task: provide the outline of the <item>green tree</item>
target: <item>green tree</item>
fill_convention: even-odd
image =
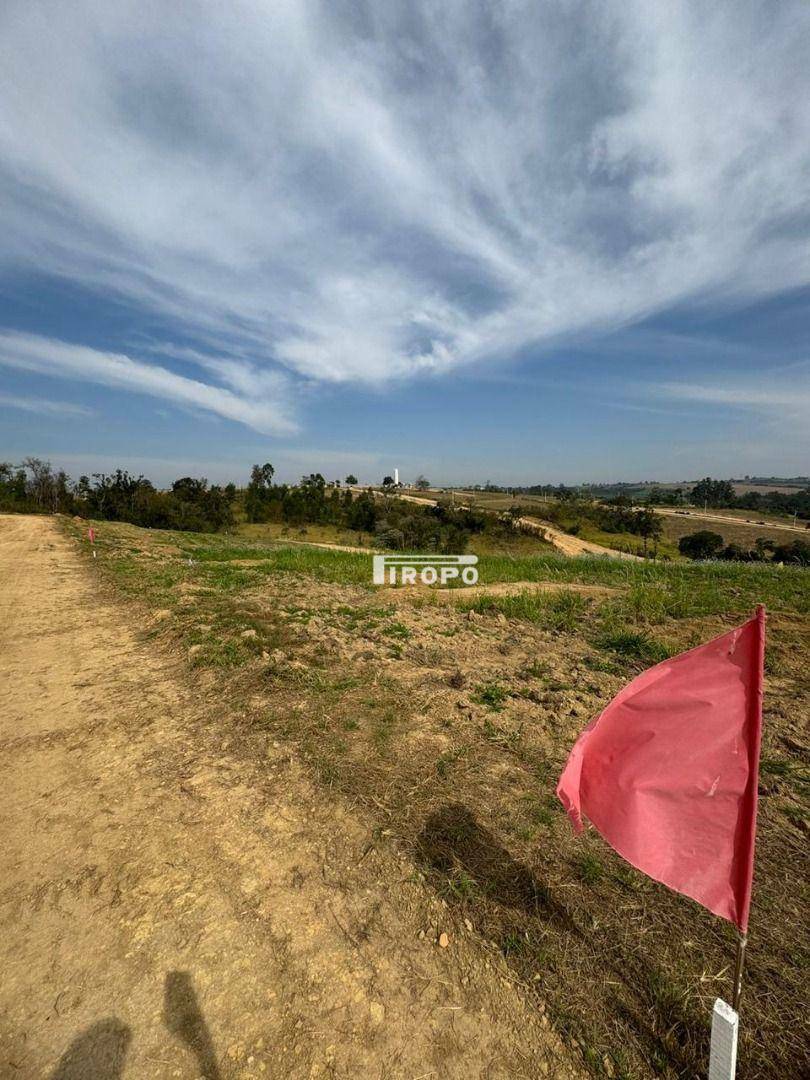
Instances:
[[[269,462],[261,466],[257,464],[252,467],[250,481],[247,487],[245,499],[245,511],[248,522],[253,523],[262,521],[267,519],[267,508],[273,485],[274,468]]]
[[[692,559],[708,559],[717,556],[725,544],[723,538],[720,534],[706,530],[702,530],[695,533],[687,535],[681,538],[678,545],[680,553]]]
[[[642,537],[643,541],[644,553],[646,556],[647,552],[648,543],[651,539],[656,546],[663,533],[663,524],[661,518],[650,509],[644,509],[636,512],[635,517],[635,532]]]
[[[355,486],[358,482],[357,477],[353,474],[348,474],[345,479],[346,486]]]
[[[714,507],[729,507],[735,505],[735,496],[733,486],[730,480],[717,481],[707,477],[697,483],[690,493],[690,500],[695,506]]]

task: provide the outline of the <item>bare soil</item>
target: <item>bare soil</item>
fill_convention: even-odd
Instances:
[[[148,628],[137,613],[112,603],[51,518],[0,517],[0,816],[2,824],[0,1076],[62,1080],[162,1077],[573,1077],[581,1073],[505,961],[412,873],[412,865],[354,808],[313,784],[293,748],[252,726],[249,736],[213,681],[146,637],[161,625],[160,611]]]

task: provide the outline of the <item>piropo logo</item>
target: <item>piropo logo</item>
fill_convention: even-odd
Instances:
[[[428,585],[446,585],[452,580],[460,578],[465,585],[474,585],[478,582],[477,556],[468,554],[462,555],[373,555],[373,585],[409,585],[419,584]]]

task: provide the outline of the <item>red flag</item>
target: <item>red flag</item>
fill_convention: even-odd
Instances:
[[[604,838],[623,858],[651,877],[688,896],[746,932],[750,905],[756,822],[765,632],[764,608],[759,607],[753,620],[705,644],[650,668],[624,688],[580,736],[572,750],[556,790],[578,833],[582,830],[583,811]]]

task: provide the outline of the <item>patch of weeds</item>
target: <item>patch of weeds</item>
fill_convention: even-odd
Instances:
[[[578,855],[573,862],[574,868],[581,880],[585,883],[591,885],[595,884],[604,876],[604,867],[600,859],[591,853],[586,852]]]
[[[615,630],[602,632],[595,640],[595,644],[600,648],[614,653],[620,656],[648,663],[657,663],[670,658],[671,652],[666,645],[642,632],[629,630]]]
[[[781,809],[784,814],[793,825],[805,832],[810,830],[810,816],[807,810],[801,806],[793,803],[787,803],[782,805]]]
[[[521,677],[526,678],[541,678],[549,673],[550,669],[549,664],[535,660],[525,666],[520,672]]]
[[[511,931],[504,936],[501,941],[501,950],[506,957],[523,955],[527,950],[528,944],[526,935]]]
[[[551,826],[559,814],[564,812],[561,804],[555,795],[545,795],[540,798],[532,809],[532,816],[537,825]]]
[[[483,725],[483,732],[485,737],[492,743],[500,748],[515,751],[519,749],[522,739],[522,729],[509,731],[498,727],[489,719],[485,717]]]
[[[521,840],[527,842],[533,839],[536,834],[536,829],[533,825],[517,824],[512,826],[511,830],[516,837]]]
[[[548,600],[548,613],[546,623],[552,629],[571,631],[575,630],[580,624],[586,609],[586,600],[581,594],[568,590],[563,590],[550,594]]]
[[[440,890],[446,898],[461,901],[472,901],[480,894],[479,886],[473,877],[465,869],[454,869],[450,876],[444,881]]]
[[[466,755],[468,748],[464,746],[451,751],[446,751],[439,755],[436,761],[435,767],[437,773],[441,779],[447,779],[452,771],[452,766],[460,759]]]
[[[612,675],[621,674],[620,668],[608,658],[602,657],[595,654],[585,656],[583,664],[592,670]]]
[[[397,713],[392,709],[387,709],[382,712],[374,715],[371,722],[372,740],[377,750],[381,752],[387,748],[390,743],[393,732],[397,722]]]
[[[505,688],[495,682],[479,684],[471,700],[476,703],[483,705],[493,711],[501,711],[509,695]]]
[[[478,614],[498,613],[510,618],[522,619],[551,629],[572,631],[578,626],[586,610],[587,602],[583,596],[570,590],[562,589],[544,593],[528,590],[501,596],[494,596],[486,593],[470,601],[462,601],[458,606],[461,611],[473,610]]]
[[[644,887],[644,881],[633,867],[618,860],[613,872],[613,876],[622,886],[633,891],[638,891]]]
[[[412,635],[412,631],[404,624],[400,622],[394,622],[382,628],[381,633],[387,636],[405,641],[410,639]]]
[[[231,640],[218,640],[206,645],[192,660],[192,667],[204,666],[226,669],[244,665],[250,657],[248,651],[238,642]]]

